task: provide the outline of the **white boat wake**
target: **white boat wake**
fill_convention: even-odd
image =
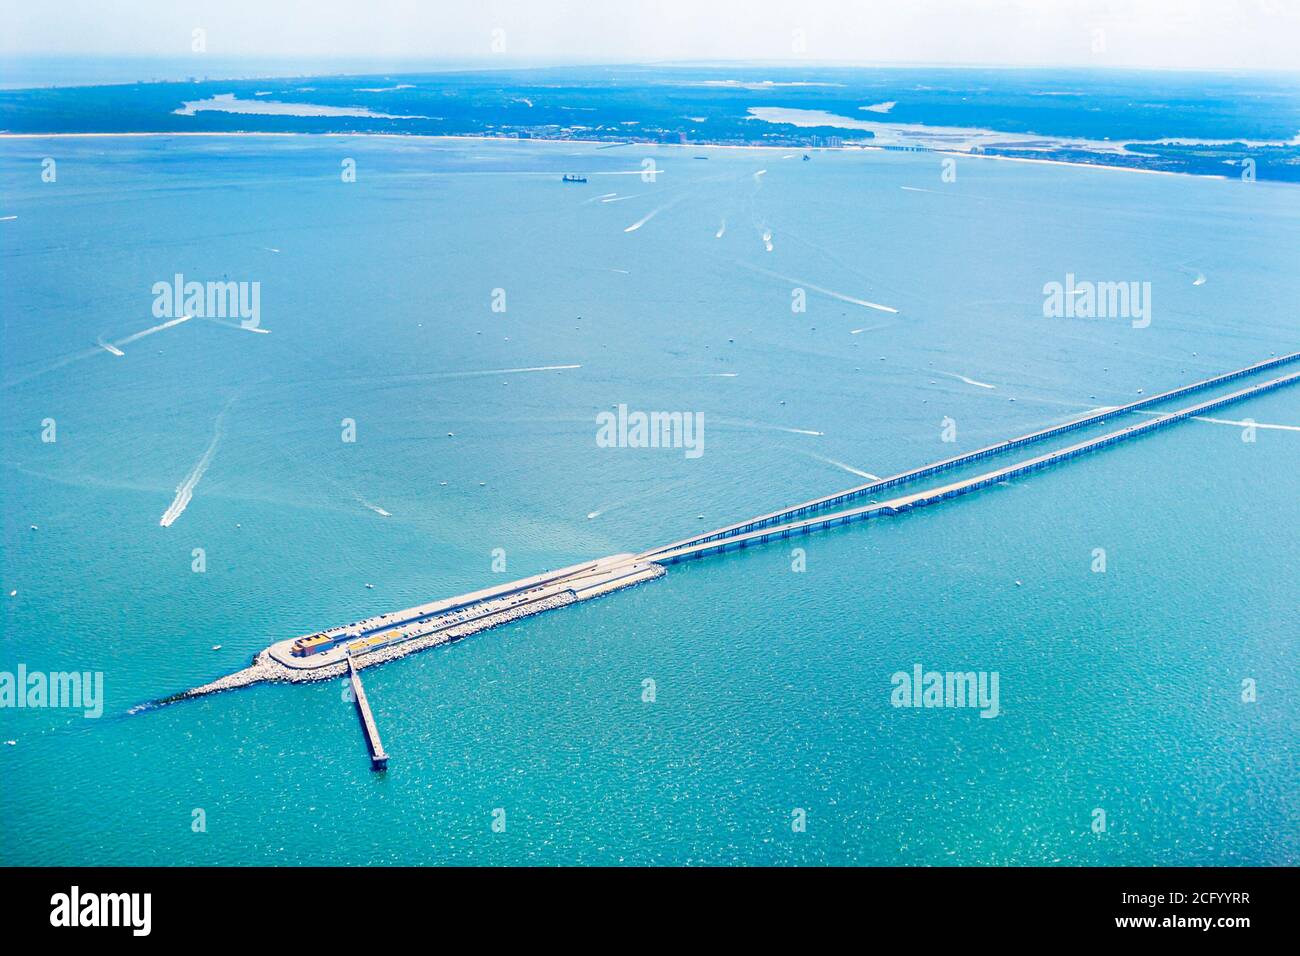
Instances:
[[[1197,416],[1193,419],[1203,422],[1227,425],[1244,428],[1249,427],[1271,430],[1280,430],[1300,432],[1300,426],[1281,424],[1219,419],[1215,418]]]
[[[112,343],[117,348],[131,343],[148,336],[191,320],[193,316],[188,313],[180,317],[172,319],[128,336]]]
[[[160,518],[159,524],[163,527],[170,527],[186,509],[192,499],[194,490],[208,468],[218,446],[222,433],[223,420],[233,400],[233,398],[219,414],[214,424],[214,434],[206,450],[195,465],[176,490],[176,497]]]
[[[263,328],[259,326],[248,326],[240,322],[233,321],[216,318],[208,318],[205,320],[221,326],[262,334],[269,334],[272,330]]]
[[[366,508],[383,517],[392,517],[391,513],[383,508],[368,501],[358,493],[354,493],[355,499]]]
[[[688,197],[690,193],[682,193],[682,194],[658,207],[648,213],[641,219],[624,229],[624,233],[630,233],[636,231],[660,213],[678,204]]]
[[[661,212],[668,208],[671,203],[659,207],[648,213],[640,219],[624,229],[624,233],[630,233],[638,230]]]
[[[880,476],[864,471],[837,460],[823,456],[809,453],[809,457],[822,462],[835,466],[855,475],[875,481],[880,480]]]
[[[1193,420],[1203,422],[1243,428],[1252,427],[1258,429],[1291,431],[1300,432],[1300,426],[1293,425],[1240,420],[1231,420],[1202,416],[1193,416]],[[1152,416],[1158,416],[1164,413],[1141,409],[1137,411],[1141,414]]]
[[[970,385],[987,389],[995,389],[996,385],[980,382],[956,373],[941,371],[936,371],[933,373],[958,379]]]
[[[675,490],[688,483],[684,481],[676,481],[664,485],[652,487],[627,497],[600,506],[586,515],[587,520],[593,520],[607,512],[647,498],[662,495]]]
[[[121,357],[125,355],[120,346],[126,345],[145,337],[187,321],[194,317],[187,314],[112,342],[104,341],[103,336],[97,337],[95,347],[88,347],[80,351],[65,356],[52,363],[29,374],[3,383],[2,387],[7,388],[24,383],[70,364],[99,354],[105,351],[117,357]]]
[[[759,430],[766,430],[820,437],[826,433],[820,431],[782,426],[773,424],[746,420],[714,419],[720,425]]]
[[[438,377],[464,377],[482,375],[492,375],[578,369],[583,367],[579,364],[570,364],[566,365],[554,365],[530,367],[496,369],[475,371],[452,372],[444,373]]]
[[[737,263],[744,267],[783,281],[811,290],[835,299],[890,314],[898,314],[899,310],[895,308],[848,295],[789,276],[783,275],[753,266],[743,262]]]

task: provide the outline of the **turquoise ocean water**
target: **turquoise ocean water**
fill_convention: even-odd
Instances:
[[[65,710],[0,709],[0,857],[22,864],[460,863],[1294,864],[1299,857],[1300,390],[1278,391],[1213,416],[1281,425],[1243,443],[1239,425],[1197,421],[941,507],[671,569],[664,579],[366,671],[366,685],[393,763],[375,775],[341,683],[259,687],[127,717],[131,706],[233,672],[270,641],[495,583],[492,549],[505,549],[508,579],[614,552],[648,547],[863,481],[849,469],[883,475],[1298,348],[1300,194],[1293,187],[965,158],[947,183],[936,155],[724,149],[385,138],[271,137],[4,139],[0,160],[1,308],[0,470],[3,501],[1,669],[103,671],[108,701],[99,721]],[[197,319],[121,346],[122,358],[97,347],[154,326],[151,286],[179,272],[188,279],[260,282],[262,335]],[[891,673],[925,668],[999,672],[1001,716],[890,707]],[[595,414],[621,402],[633,409],[704,412],[705,451],[597,448]],[[1078,279],[1152,282],[1152,324],[1042,317],[1042,286]],[[158,521],[211,447],[191,502],[169,528]],[[807,290],[807,312],[791,312],[794,287]],[[45,157],[57,160],[57,183],[41,182]],[[806,549],[807,571],[792,573],[794,546]]]

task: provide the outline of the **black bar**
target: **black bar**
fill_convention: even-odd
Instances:
[[[769,921],[788,922],[790,927],[849,928],[859,939],[883,939],[901,930],[916,940],[959,939],[991,945],[1015,940],[1064,942],[1097,937],[1182,941],[1194,935],[1231,946],[1259,929],[1276,935],[1293,922],[1289,905],[1295,873],[1290,869],[1107,868],[723,869],[203,868],[0,869],[0,923],[11,938],[109,935],[133,943],[143,925],[143,904],[116,927],[52,926],[51,917],[76,885],[81,903],[93,894],[149,894],[149,939],[210,945],[232,942],[338,944],[345,939],[403,939],[414,933],[470,932],[567,926],[577,934],[581,923],[620,913],[637,919],[628,929],[657,936],[654,926],[679,925],[684,915],[712,912],[740,937],[763,934]]]

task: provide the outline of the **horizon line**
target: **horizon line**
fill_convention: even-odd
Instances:
[[[84,63],[129,65],[149,64],[177,71],[174,76],[143,76],[132,79],[74,80],[6,80],[6,73],[21,72],[0,67],[0,91],[39,89],[118,86],[158,83],[183,83],[285,79],[408,76],[572,69],[619,69],[640,68],[669,70],[758,68],[781,70],[869,70],[890,71],[923,70],[963,72],[989,71],[1105,74],[1134,73],[1160,75],[1273,76],[1300,80],[1300,67],[1288,69],[1278,67],[1180,66],[1142,66],[1092,63],[1032,64],[937,61],[882,61],[826,59],[819,60],[728,58],[648,60],[605,60],[511,57],[495,53],[471,58],[427,57],[386,58],[382,56],[356,55],[299,56],[233,55],[210,64],[217,72],[200,74],[179,68],[192,58],[185,55],[70,53],[6,53],[6,65]],[[242,66],[264,66],[249,73],[235,73]]]

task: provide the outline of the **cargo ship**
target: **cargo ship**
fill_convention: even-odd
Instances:
[[[565,174],[562,178],[562,182],[569,183],[587,183],[588,181],[586,177],[569,174]]]

